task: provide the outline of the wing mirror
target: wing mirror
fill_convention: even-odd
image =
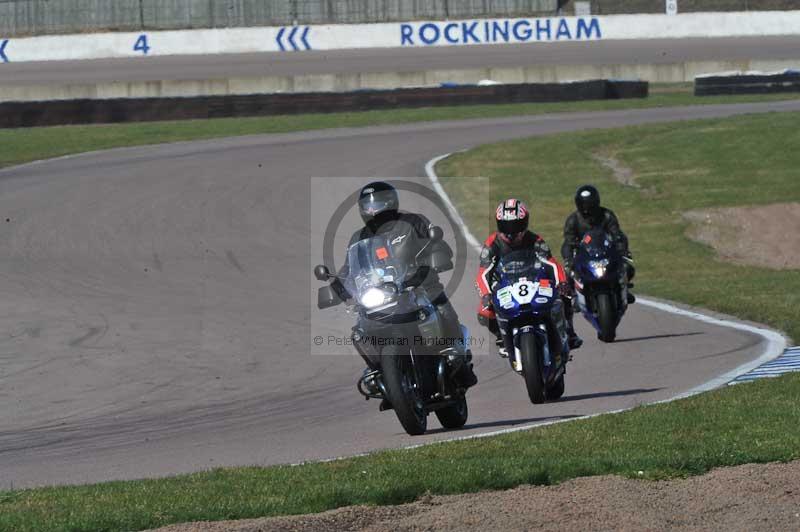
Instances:
[[[324,281],[328,280],[331,276],[329,269],[324,265],[319,265],[314,268],[314,275],[317,280]]]
[[[442,240],[444,235],[443,234],[443,230],[438,226],[431,226],[429,229],[429,239],[433,242],[437,242]]]

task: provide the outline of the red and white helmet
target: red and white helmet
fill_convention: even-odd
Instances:
[[[509,244],[518,244],[521,240],[529,224],[529,211],[526,205],[522,201],[512,198],[506,200],[499,204],[496,210],[496,220],[498,233],[502,240]]]

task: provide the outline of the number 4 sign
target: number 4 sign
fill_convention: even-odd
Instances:
[[[151,48],[148,44],[148,38],[146,34],[141,34],[138,38],[134,45],[133,50],[136,52],[140,52],[144,55],[148,54]]]

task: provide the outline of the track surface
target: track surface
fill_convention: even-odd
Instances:
[[[237,77],[279,76],[371,72],[399,72],[429,70],[455,70],[477,68],[496,68],[543,65],[600,65],[682,63],[688,61],[759,60],[800,59],[796,37],[760,37],[753,38],[677,39],[636,41],[634,53],[630,41],[602,41],[549,44],[481,45],[456,47],[407,48],[248,54],[217,56],[173,56],[108,60],[16,63],[0,64],[0,84],[51,84],[190,79],[213,79]]]
[[[310,304],[318,285],[311,275],[311,265],[320,261],[320,227],[309,224],[310,176],[415,176],[430,157],[479,144],[529,135],[772,110],[800,111],[800,102],[569,114],[273,135],[116,150],[0,170],[0,207],[3,260],[0,282],[0,487],[82,482],[164,475],[223,465],[272,464],[331,457],[446,438],[432,417],[430,434],[415,439],[404,435],[392,412],[378,413],[376,401],[363,401],[352,386],[363,365],[353,356],[310,356],[310,334],[348,331],[352,318],[339,309],[320,315]],[[527,400],[522,380],[497,356],[476,356],[480,384],[470,392],[470,422],[461,435],[621,408],[674,396],[755,357],[761,340],[746,334],[635,306],[622,324],[618,344],[601,345],[579,317],[575,320],[587,341],[569,370],[565,401],[534,407]],[[467,278],[453,296],[454,304],[474,334],[480,332],[474,318],[474,288]],[[315,187],[332,209],[352,190],[331,179]],[[475,271],[476,253],[469,251],[467,272]],[[426,208],[408,198],[405,208]]]

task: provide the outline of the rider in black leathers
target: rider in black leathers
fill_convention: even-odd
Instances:
[[[361,189],[358,201],[359,211],[365,225],[352,235],[348,247],[364,239],[383,234],[392,234],[403,240],[407,239],[419,251],[429,238],[429,231],[432,225],[428,219],[420,214],[400,212],[397,191],[391,184],[384,182],[372,182]],[[460,339],[462,335],[459,318],[448,298],[437,272],[425,266],[421,266],[409,283],[417,285],[424,290],[436,308],[442,321],[445,337],[449,339]],[[459,384],[465,387],[474,386],[477,382],[471,361],[467,360],[461,366],[455,377]],[[344,287],[337,279],[331,284],[343,300],[349,297]],[[428,254],[442,245],[452,258],[452,251],[444,241],[438,241],[429,248]],[[346,261],[339,273],[339,277],[346,277],[349,271],[349,265]],[[424,264],[424,259],[419,262]]]
[[[635,275],[635,270],[632,256],[628,248],[628,238],[621,229],[616,215],[610,210],[601,206],[599,191],[593,185],[583,185],[577,189],[575,196],[576,211],[569,215],[565,222],[564,229],[564,241],[561,249],[561,253],[566,271],[571,279],[573,275],[573,261],[576,250],[584,234],[592,229],[600,228],[613,237],[617,249],[624,260],[627,270],[628,280],[631,281]],[[635,296],[628,290],[628,304],[635,303]],[[633,283],[629,283],[629,288],[633,287]]]

